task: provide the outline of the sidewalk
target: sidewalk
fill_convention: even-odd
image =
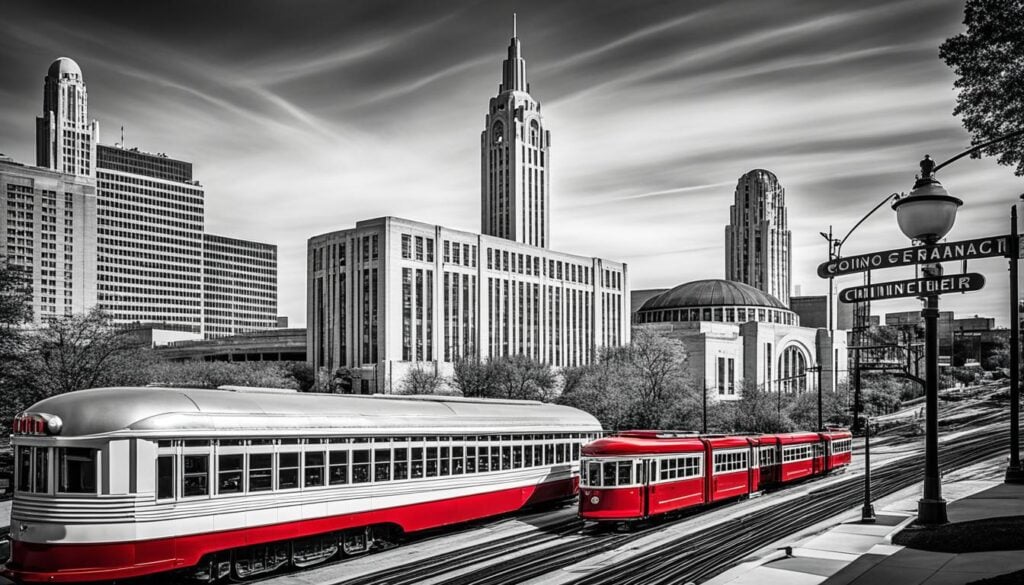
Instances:
[[[876,503],[876,524],[860,524],[858,511],[856,516],[819,534],[791,543],[792,556],[787,557],[783,551],[734,568],[708,581],[706,585],[872,585],[883,584],[906,585],[940,585],[963,584],[1010,573],[1024,569],[1024,554],[1020,551],[998,551],[954,554],[931,552],[893,545],[892,538],[915,519],[918,487]],[[944,485],[950,523],[990,518],[1024,515],[1024,485],[1009,485],[996,481],[964,481]]]

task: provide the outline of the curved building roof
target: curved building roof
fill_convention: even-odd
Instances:
[[[58,79],[65,74],[75,75],[82,78],[82,72],[78,64],[73,59],[65,57],[60,57],[51,64],[48,70],[48,77]]]
[[[425,435],[440,434],[490,434],[497,431],[526,433],[551,432],[596,432],[601,430],[600,423],[588,413],[569,407],[532,401],[481,399],[434,396],[377,396],[303,393],[265,389],[201,389],[129,387],[82,390],[48,398],[27,409],[27,413],[42,413],[59,416],[64,424],[59,437],[78,437],[111,433],[168,437],[182,437],[260,434],[268,436],[363,435],[406,433]]]
[[[723,306],[751,306],[766,307],[789,310],[783,303],[773,296],[744,283],[719,279],[707,279],[682,284],[651,298],[641,307],[639,311],[696,307]]]

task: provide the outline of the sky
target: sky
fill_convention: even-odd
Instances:
[[[0,152],[26,163],[34,162],[34,118],[41,112],[43,78],[50,62],[63,55],[79,63],[89,91],[89,115],[100,122],[101,143],[119,143],[122,124],[127,145],[189,161],[206,191],[206,230],[215,234],[275,243],[279,248],[279,312],[294,326],[305,326],[306,241],[310,236],[352,227],[360,220],[391,215],[472,231],[480,230],[480,141],[488,100],[496,94],[515,12],[529,79],[551,137],[551,248],[628,262],[631,289],[671,287],[691,280],[724,277],[724,233],[738,177],[757,167],[774,172],[785,187],[793,249],[793,293],[825,294],[828,285],[814,271],[829,255],[821,230],[843,236],[886,195],[911,190],[923,154],[942,162],[968,147],[971,139],[954,116],[954,75],[937,56],[942,40],[963,31],[963,1],[925,0],[839,2],[756,0],[705,2],[622,0],[432,2],[407,0],[62,2],[5,2],[0,27]],[[1009,233],[1009,208],[1024,191],[1024,181],[991,159],[962,159],[939,173],[943,186],[964,201],[949,241]],[[981,314],[1006,325],[1010,306],[1005,259],[973,260],[968,269],[987,275],[984,291],[942,296],[940,307],[962,316]],[[886,205],[852,233],[842,252],[849,255],[908,246]],[[873,313],[918,309],[919,300],[875,302]],[[873,281],[912,278],[913,268],[875,272]],[[837,289],[862,284],[858,275],[837,280]]]

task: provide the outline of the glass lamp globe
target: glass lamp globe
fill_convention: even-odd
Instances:
[[[898,199],[891,205],[897,214],[897,222],[902,232],[910,239],[933,243],[944,237],[951,229],[955,221],[957,211],[963,201],[950,195],[937,180],[933,178],[926,164],[932,162],[926,158],[922,163],[923,177],[917,180],[912,191],[906,196]]]

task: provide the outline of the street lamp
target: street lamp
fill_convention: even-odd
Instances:
[[[924,494],[918,505],[918,521],[925,525],[943,524],[947,522],[946,504],[942,497],[939,477],[937,404],[938,382],[938,340],[937,335],[938,293],[924,294],[924,306],[922,313],[925,322],[926,384],[926,422]],[[897,222],[902,232],[910,239],[921,241],[927,246],[932,246],[949,232],[955,221],[957,211],[963,201],[950,195],[933,176],[935,164],[927,154],[920,164],[921,175],[908,195],[897,199],[892,205],[897,215]],[[941,276],[941,266],[937,263],[923,268],[925,276]]]

